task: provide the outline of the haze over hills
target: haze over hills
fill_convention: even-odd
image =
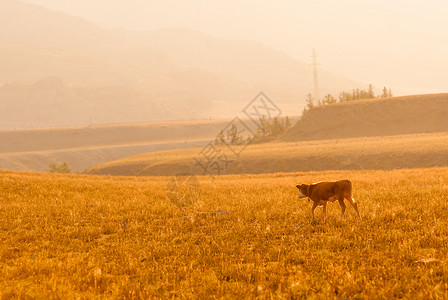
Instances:
[[[287,114],[300,114],[304,96],[312,90],[312,79],[307,65],[283,53],[256,42],[218,39],[203,33],[184,28],[143,31],[108,30],[76,17],[17,0],[1,0],[0,5],[0,83],[4,83],[0,90],[2,128],[12,128],[78,125],[86,125],[90,123],[184,119],[216,117],[233,117],[242,106],[234,103],[248,103],[261,89],[280,105],[285,104],[289,109],[293,104],[297,109]],[[342,90],[365,86],[360,83],[323,71],[319,75],[323,92],[337,93]],[[52,103],[61,104],[71,112],[47,109]]]
[[[120,1],[116,0],[21,0],[25,2],[38,4],[84,18],[109,28],[124,28],[134,30],[150,30],[159,28],[182,27],[190,28],[205,32],[215,37],[221,37],[234,40],[256,40],[305,62],[310,62],[311,47],[316,48],[319,62],[323,69],[381,87],[385,85],[392,88],[395,95],[424,94],[448,91],[448,84],[445,74],[448,67],[446,56],[448,49],[446,30],[448,26],[448,2],[439,0],[417,1],[390,1],[386,0],[364,1],[354,0],[332,1],[325,0],[301,1],[247,0],[243,1],[233,0],[226,1],[180,0],[159,1],[137,0]]]
[[[129,87],[114,85],[99,87],[93,87],[89,85],[81,86],[70,86],[57,77],[50,77],[31,83],[7,83],[0,90],[0,128],[10,129],[31,128],[39,128],[67,126],[92,125],[92,123],[101,124],[136,122],[141,122],[149,119],[156,121],[166,118],[177,119],[184,119],[192,116],[184,113],[211,107],[211,103],[207,101],[199,101],[195,99],[188,101],[176,98],[165,100],[158,98],[154,98],[143,92]]]

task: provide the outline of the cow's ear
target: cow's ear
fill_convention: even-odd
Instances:
[[[300,189],[300,185],[296,185],[297,188]]]

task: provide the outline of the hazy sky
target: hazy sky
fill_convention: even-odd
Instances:
[[[290,0],[229,0],[223,1],[207,0],[50,0],[26,0],[88,19],[106,27],[133,29],[151,29],[167,27],[187,27],[203,31],[215,37],[219,37],[260,41],[269,46],[283,51],[296,58],[310,63],[311,48],[316,48],[322,68],[354,79],[373,83],[379,86],[386,85],[399,93],[448,91],[448,1],[444,0],[362,0],[316,0],[312,1]]]

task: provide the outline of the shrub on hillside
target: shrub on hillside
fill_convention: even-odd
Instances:
[[[49,165],[49,172],[52,173],[56,173],[67,174],[71,173],[71,170],[69,164],[65,162],[64,162],[60,164],[59,165],[54,163]]]

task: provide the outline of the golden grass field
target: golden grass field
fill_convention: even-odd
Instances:
[[[201,194],[192,206],[182,209],[167,200],[168,177],[120,177],[0,172],[0,294],[3,299],[55,299],[220,298],[292,298],[312,299],[399,298],[448,298],[448,168],[388,170],[386,171],[338,171],[219,176],[213,181],[208,177],[199,177]],[[344,220],[339,222],[340,205],[328,205],[327,224],[322,224],[322,211],[317,210],[317,223],[311,220],[311,203],[297,199],[296,184],[335,179],[351,179],[363,221],[357,220],[353,208],[348,205]]]

